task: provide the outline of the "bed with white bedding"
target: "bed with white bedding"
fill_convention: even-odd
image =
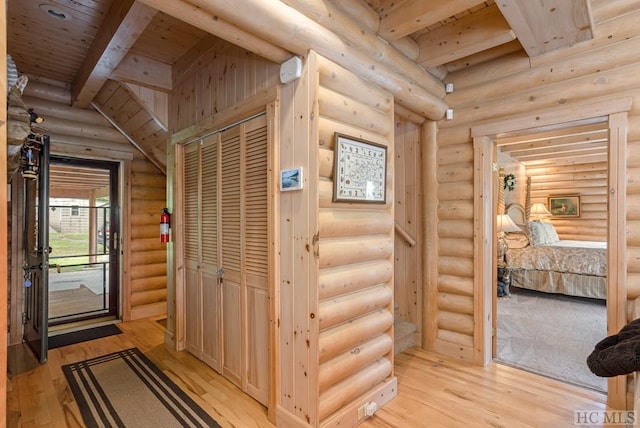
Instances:
[[[506,211],[523,230],[523,234],[511,234],[507,236],[508,250],[506,256],[507,267],[511,274],[511,286],[551,293],[557,293],[573,296],[606,299],[607,279],[607,253],[606,242],[578,241],[560,240],[551,223],[539,222],[523,222],[520,213],[521,207],[510,207]]]

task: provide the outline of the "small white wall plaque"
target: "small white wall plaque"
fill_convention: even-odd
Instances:
[[[283,191],[301,190],[303,187],[303,167],[297,167],[297,168],[282,170],[280,172],[280,190]]]

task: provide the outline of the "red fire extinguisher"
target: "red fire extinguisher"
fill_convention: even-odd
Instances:
[[[170,218],[170,214],[167,208],[163,208],[160,219],[160,237],[161,243],[168,243],[169,241]]]

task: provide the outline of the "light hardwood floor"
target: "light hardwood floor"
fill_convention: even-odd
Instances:
[[[556,427],[573,426],[574,410],[605,410],[605,395],[567,385],[504,366],[492,364],[487,367],[473,366],[423,350],[413,348],[396,357],[396,372],[399,382],[399,395],[360,426],[365,427]],[[263,407],[188,353],[171,351],[163,343],[163,327],[152,319],[120,324],[123,334],[52,350],[45,365],[24,364],[21,349],[11,351],[10,369],[15,373],[8,382],[7,427],[83,427],[79,412],[61,369],[62,365],[136,346],[224,427],[274,427],[267,420],[266,411]]]

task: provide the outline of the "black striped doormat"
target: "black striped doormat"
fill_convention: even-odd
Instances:
[[[218,423],[214,420],[161,371],[141,352],[136,347],[126,350],[63,366],[62,368],[87,427],[154,427],[221,427]]]
[[[114,324],[111,324],[103,326],[97,327],[72,332],[48,337],[48,348],[53,349],[78,343],[110,336],[120,334],[123,332]]]

